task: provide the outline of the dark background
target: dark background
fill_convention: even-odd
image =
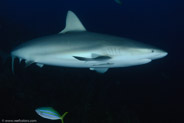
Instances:
[[[119,6],[114,0],[0,0],[0,43],[1,55],[7,54],[15,47],[19,44],[31,39],[60,32],[64,27],[66,14],[68,10],[74,11],[83,23],[87,30],[95,32],[111,34],[130,38],[154,45],[168,52],[168,56],[162,59],[156,60],[146,65],[124,68],[120,68],[110,69],[106,74],[99,74],[87,69],[80,69],[46,66],[41,69],[34,65],[24,69],[24,60],[19,64],[17,58],[15,61],[15,75],[11,71],[11,58],[8,58],[4,65],[1,57],[0,64],[0,119],[35,119],[39,122],[44,123],[59,122],[61,121],[53,121],[42,118],[35,113],[35,109],[39,107],[51,106],[61,113],[68,111],[69,113],[65,118],[65,123],[159,123],[171,123],[182,122],[184,111],[184,102],[183,98],[184,92],[183,66],[184,60],[183,55],[184,37],[183,39],[184,21],[184,2],[175,0],[122,0],[123,4]]]

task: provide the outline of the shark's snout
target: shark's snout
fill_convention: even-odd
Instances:
[[[155,52],[151,59],[153,60],[156,59],[162,58],[168,55],[168,53],[164,51],[160,50],[155,50]]]
[[[167,52],[163,52],[159,54],[160,59],[161,58],[167,56],[169,54]]]

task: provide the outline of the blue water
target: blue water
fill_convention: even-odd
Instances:
[[[105,33],[130,38],[154,45],[168,52],[168,56],[162,59],[157,60],[145,65],[126,68],[111,69],[106,73],[102,75],[86,69],[78,69],[58,67],[46,66],[41,69],[32,64],[29,68],[24,68],[24,62],[18,63],[17,58],[15,61],[15,74],[11,74],[11,59],[9,58],[4,65],[0,59],[0,95],[1,99],[0,104],[0,119],[35,119],[40,123],[50,123],[50,120],[44,119],[37,115],[34,110],[39,107],[50,106],[54,108],[61,113],[68,111],[69,113],[65,118],[65,123],[157,123],[171,123],[182,122],[184,110],[183,101],[184,88],[183,79],[183,65],[184,61],[183,54],[183,39],[184,19],[183,14],[184,10],[183,6],[184,2],[171,0],[122,0],[123,4],[121,6],[112,0],[21,0],[0,0],[0,50],[8,53],[17,45],[31,39],[60,32],[64,27],[66,14],[69,9],[75,12],[85,26],[87,30],[100,33]],[[58,121],[52,121],[57,123]]]

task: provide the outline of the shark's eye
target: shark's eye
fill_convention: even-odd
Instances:
[[[151,50],[152,54],[154,51],[155,50]]]

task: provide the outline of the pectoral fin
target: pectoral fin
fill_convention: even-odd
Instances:
[[[93,70],[99,73],[103,73],[102,74],[108,71],[109,68],[90,68],[90,70]]]
[[[98,56],[93,58],[89,58],[77,56],[72,56],[78,60],[83,61],[102,61],[111,59],[111,57],[107,56]]]
[[[90,58],[81,57],[77,56],[72,56],[76,59],[82,61],[90,61]]]

